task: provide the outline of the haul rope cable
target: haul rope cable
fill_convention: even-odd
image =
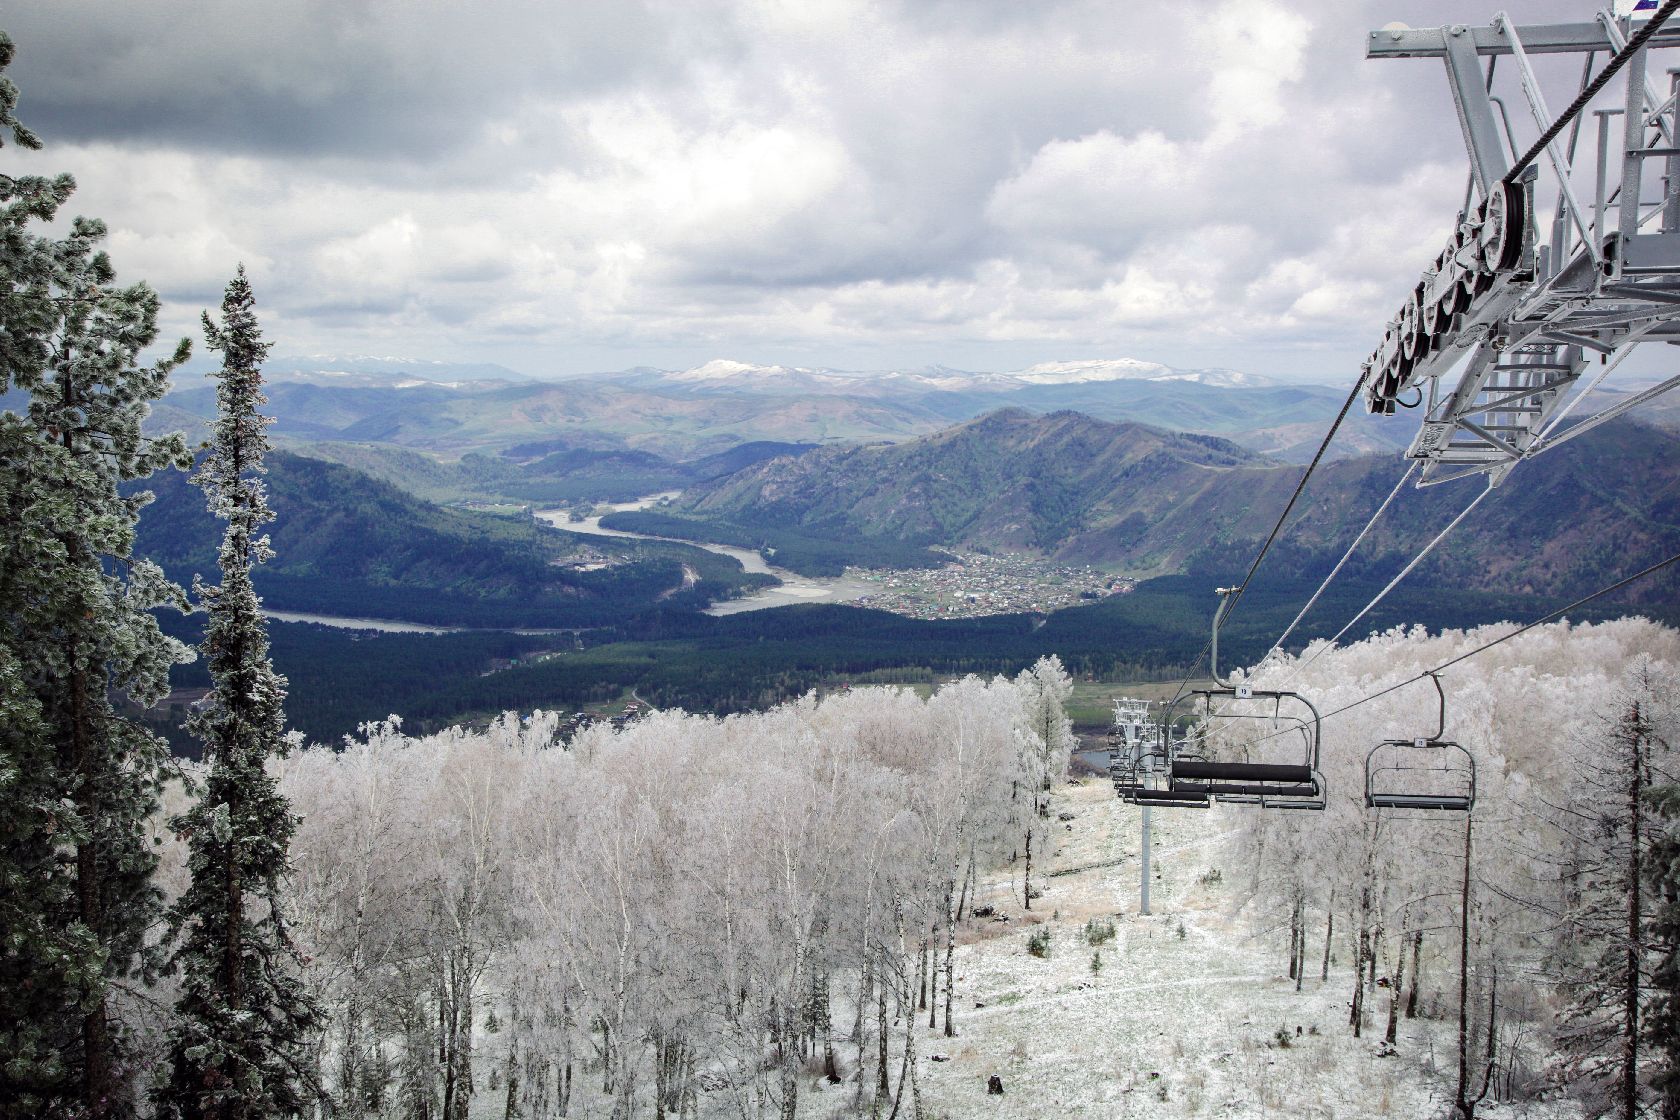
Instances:
[[[1297,666],[1285,683],[1292,681],[1328,649],[1333,647],[1355,624],[1373,609],[1443,540],[1458,526],[1494,488],[1489,486],[1483,488],[1457,516],[1418,552],[1416,556],[1397,574],[1347,623],[1309,658]]]
[[[1278,651],[1291,634],[1333,581],[1415,471],[1418,464],[1414,461],[1408,468],[1329,574],[1280,636],[1271,646],[1266,656]]]
[[[1541,135],[1534,145],[1517,160],[1502,179],[1507,184],[1515,184],[1519,176],[1536,159],[1567,125],[1603,88],[1608,82],[1645,44],[1680,7],[1680,0],[1668,0],[1607,64],[1604,70],[1586,86]]]
[[[1279,535],[1287,519],[1334,438],[1365,383],[1367,372],[1362,371],[1327,432],[1281,514],[1250,566],[1241,583],[1234,588],[1218,609],[1214,628],[1216,633],[1228,619],[1268,551]],[[1180,682],[1168,707],[1176,703],[1182,696],[1196,669],[1212,648],[1211,637],[1191,665],[1191,669]]]
[[[1320,717],[1321,721],[1346,712],[1437,673],[1559,617],[1602,596],[1609,594],[1680,561],[1680,552],[1553,611],[1483,645],[1452,658],[1431,669],[1326,713]],[[1244,744],[1245,749],[1284,733],[1281,729],[1261,736]]]

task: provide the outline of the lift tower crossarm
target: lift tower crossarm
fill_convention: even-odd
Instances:
[[[1381,29],[1369,32],[1366,59],[1393,58],[1444,58],[1449,53],[1448,40],[1462,37],[1478,56],[1510,55],[1513,50],[1511,42],[1496,27],[1455,25],[1449,27],[1416,29],[1406,28]],[[1622,44],[1612,40],[1604,27],[1597,21],[1529,26],[1522,28],[1522,47],[1530,55],[1618,49]],[[1680,45],[1680,27],[1665,26],[1647,42],[1648,49]]]
[[[1647,79],[1650,52],[1680,45],[1680,0],[1669,0],[1643,25],[1602,13],[1594,21],[1517,27],[1503,12],[1488,25],[1380,29],[1367,35],[1367,58],[1440,58],[1444,65],[1470,163],[1475,194],[1366,361],[1362,380],[1368,410],[1387,415],[1400,406],[1421,406],[1422,423],[1405,455],[1422,466],[1416,485],[1428,486],[1479,473],[1496,486],[1517,463],[1626,408],[1585,399],[1604,378],[1582,379],[1590,360],[1602,356],[1606,374],[1643,343],[1680,342],[1680,107],[1680,70],[1662,102]],[[1565,107],[1554,117],[1531,58],[1557,54],[1583,55],[1580,81]],[[1539,139],[1518,142],[1494,85],[1494,60],[1511,55],[1521,96],[1530,110]],[[1586,121],[1596,121],[1596,144],[1578,142]],[[1663,190],[1653,202],[1648,194],[1659,173]],[[1670,379],[1641,400],[1675,387]]]

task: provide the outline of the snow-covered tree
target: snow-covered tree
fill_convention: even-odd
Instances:
[[[1030,909],[1034,890],[1031,882],[1035,840],[1042,849],[1048,834],[1049,793],[1054,783],[1066,775],[1073,748],[1078,744],[1064,706],[1072,694],[1072,683],[1058,657],[1050,654],[1019,674],[1015,682],[1022,698],[1022,733],[1020,738],[1018,812],[1023,848],[1023,895],[1026,908]]]
[[[111,704],[113,687],[144,706],[164,695],[170,666],[190,656],[182,645],[162,636],[150,608],[185,600],[153,564],[131,558],[135,520],[148,495],[120,493],[119,486],[187,459],[181,438],[147,439],[140,428],[151,402],[166,392],[169,369],[186,355],[185,340],[170,360],[143,367],[138,357],[157,337],[158,296],[144,284],[118,287],[99,221],[76,217],[59,238],[38,231],[71,196],[73,180],[0,174],[0,391],[7,394],[0,416],[0,702],[8,707],[0,737],[0,829],[4,829],[0,897],[7,947],[0,957],[0,1111],[40,1116],[78,1104],[87,1116],[118,1116],[132,1112],[132,1046],[112,998],[112,981],[136,974],[161,901],[150,880],[156,861],[147,824],[157,808],[166,746]],[[0,126],[20,148],[40,145],[15,117],[17,89],[0,78]],[[11,62],[12,43],[0,36],[0,68]]]
[[[1645,1059],[1643,1019],[1654,957],[1648,939],[1652,917],[1646,871],[1664,831],[1648,820],[1653,775],[1666,784],[1674,778],[1660,728],[1665,721],[1654,709],[1666,700],[1646,663],[1639,665],[1613,700],[1607,726],[1590,728],[1580,747],[1595,763],[1580,779],[1581,795],[1571,802],[1558,828],[1580,842],[1571,869],[1570,903],[1563,917],[1575,948],[1563,979],[1570,999],[1558,1025],[1558,1079],[1580,1098],[1590,1117],[1613,1116],[1634,1120],[1642,1109],[1642,1064]]]
[[[194,481],[204,489],[212,512],[227,523],[218,557],[221,586],[194,585],[209,614],[203,646],[213,686],[187,724],[202,743],[205,772],[197,804],[172,823],[188,837],[191,884],[171,910],[177,944],[171,961],[183,977],[170,1042],[170,1070],[158,1098],[162,1114],[183,1119],[283,1117],[301,1114],[311,1095],[304,1085],[305,1046],[317,1016],[300,977],[300,959],[286,925],[281,887],[296,821],[266,765],[290,749],[284,726],[285,681],[271,668],[265,622],[253,583],[253,569],[272,555],[262,526],[273,518],[261,479],[267,442],[260,367],[270,345],[262,341],[251,288],[242,268],[226,290],[219,324],[206,312],[203,321],[209,348],[222,354],[214,439]]]
[[[798,1115],[812,1069],[856,1079],[858,1110],[912,1115],[918,1091],[913,1030],[919,975],[954,1031],[952,960],[967,878],[1007,855],[1025,699],[1018,681],[963,679],[924,699],[907,689],[865,689],[723,719],[661,711],[621,729],[597,725],[556,749],[553,716],[497,719],[488,729],[409,738],[392,722],[372,726],[340,751],[310,748],[278,764],[302,821],[295,844],[299,936],[313,957],[307,973],[329,1005],[321,1078],[342,1114],[382,1110],[435,1117],[481,1111],[492,1085],[503,1113],[543,1120],[587,1107],[599,1114],[693,1115],[700,1099],[741,1115]]]
[[[1510,624],[1463,631],[1396,630],[1320,654],[1310,647],[1300,663],[1278,658],[1254,672],[1256,686],[1298,689],[1325,712],[1321,764],[1330,796],[1324,813],[1243,813],[1232,855],[1249,873],[1249,904],[1282,935],[1301,893],[1326,908],[1337,937],[1330,943],[1362,1013],[1387,973],[1389,1017],[1455,1015],[1462,1006],[1463,1104],[1520,1097],[1544,1090],[1556,1021],[1568,1012],[1566,995],[1586,996],[1588,987],[1569,987],[1614,957],[1626,975],[1629,917],[1625,887],[1630,865],[1629,759],[1606,748],[1634,692],[1655,744],[1674,738],[1673,683],[1680,664],[1680,632],[1639,618],[1587,625],[1551,624],[1509,638]],[[1372,811],[1363,805],[1364,759],[1376,742],[1434,733],[1435,706],[1424,671],[1446,663],[1446,738],[1466,746],[1477,763],[1477,807],[1470,833],[1461,814]],[[1613,1064],[1624,1043],[1628,1008],[1599,987],[1600,1057]],[[1418,781],[1456,783],[1432,755],[1412,759]],[[1660,785],[1665,751],[1644,748],[1651,786]],[[1654,972],[1648,966],[1643,982],[1651,1003],[1638,1013],[1647,1030],[1656,1008]],[[1654,1079],[1659,1076],[1656,1047],[1646,1046],[1637,1063]],[[1562,1066],[1576,1088],[1592,1083],[1574,1066]],[[1640,829],[1654,846],[1655,820],[1648,811]],[[1652,953],[1661,945],[1654,931],[1646,939]],[[1473,834],[1466,881],[1466,837]],[[1644,675],[1653,683],[1629,690]]]
[[[1651,902],[1651,916],[1647,931],[1648,944],[1654,960],[1650,976],[1650,1004],[1642,1023],[1656,1069],[1651,1081],[1660,1098],[1660,1114],[1664,1120],[1680,1120],[1680,782],[1666,782],[1649,789],[1647,799],[1652,812],[1649,823],[1652,838],[1645,870]]]

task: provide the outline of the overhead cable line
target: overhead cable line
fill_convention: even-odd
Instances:
[[[1458,526],[1493,489],[1490,485],[1483,488],[1457,516],[1418,552],[1408,564],[1397,574],[1347,623],[1323,646],[1304,662],[1297,666],[1289,679],[1294,679],[1328,649],[1334,647],[1347,632],[1373,609],[1443,540]]]
[[[1220,628],[1237,605],[1270,548],[1278,537],[1287,519],[1319,464],[1364,385],[1368,373],[1362,372],[1323,439],[1286,505],[1241,582],[1233,589],[1222,605],[1215,628]],[[1680,5],[1680,0],[1671,1]]]
[[[1362,388],[1369,373],[1362,371],[1325,435],[1281,514],[1250,566],[1242,581],[1223,599],[1216,615],[1214,629],[1215,635],[1227,620],[1272,545],[1279,535],[1287,519],[1345,419]],[[1168,707],[1176,703],[1193,677],[1197,668],[1210,653],[1213,641],[1211,637],[1192,663],[1190,669],[1178,685]]]
[[[1605,595],[1610,594],[1676,563],[1680,563],[1680,552],[1534,620],[1514,630],[1409,678],[1323,714],[1321,721],[1344,713],[1409,685],[1416,683],[1537,627],[1553,621],[1566,614]],[[1261,736],[1248,742],[1244,747],[1253,746],[1292,729],[1281,729]]]
[[[1394,487],[1325,579],[1284,631],[1272,645],[1267,654],[1278,651],[1294,630],[1327,589],[1416,470],[1417,464],[1415,460],[1403,474]]]
[[[1646,43],[1680,7],[1680,0],[1668,0],[1607,64],[1604,70],[1580,91],[1576,98],[1559,114],[1534,144],[1513,165],[1503,178],[1504,183],[1514,184],[1525,169],[1536,159],[1570,122],[1604,87],[1609,81]]]

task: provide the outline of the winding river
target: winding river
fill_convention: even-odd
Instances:
[[[715,544],[689,541],[676,541],[736,559],[747,572],[772,575],[782,581],[780,585],[743,598],[718,602],[704,613],[720,616],[799,603],[854,601],[871,592],[872,586],[868,582],[849,576],[821,578],[803,576],[767,563],[758,551]],[[605,528],[599,524],[604,513],[578,521],[570,521],[567,510],[536,511],[536,517],[560,529],[581,534],[669,541],[674,539]],[[605,508],[607,513],[645,509],[678,494],[674,491],[649,496],[631,502],[611,504]]]
[[[720,616],[799,603],[853,601],[871,592],[871,584],[854,577],[810,578],[768,564],[757,551],[707,543],[679,541],[738,560],[747,572],[772,575],[782,581],[780,585],[743,598],[719,602],[704,613]],[[395,633],[417,633],[438,634],[463,631],[472,628],[437,626],[394,620],[324,615],[312,613],[265,609],[264,614],[278,621],[312,623],[340,628]],[[639,533],[603,528],[599,522],[604,513],[573,523],[567,510],[537,511],[534,516],[558,528],[578,534],[658,540],[673,540]],[[605,512],[641,510],[679,493],[669,491],[630,502],[608,505]],[[519,630],[518,633],[559,633],[572,631]]]

